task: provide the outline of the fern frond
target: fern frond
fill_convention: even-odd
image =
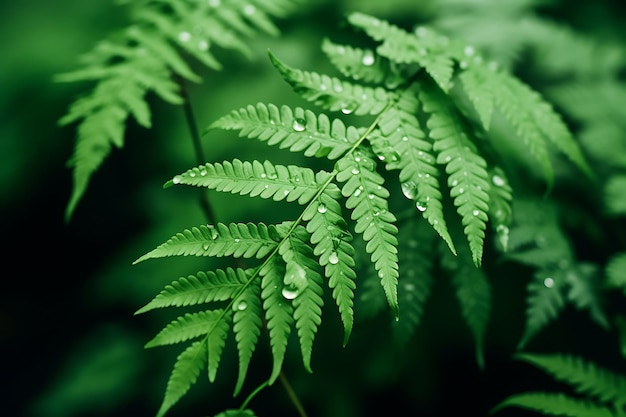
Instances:
[[[527,286],[527,292],[526,323],[524,332],[517,346],[518,350],[523,349],[533,337],[534,337],[545,327],[559,315],[565,305],[565,299],[563,293],[565,283],[562,271],[559,270],[555,271],[539,271],[535,274],[534,278]]]
[[[259,103],[255,106],[250,105],[244,108],[233,111],[211,124],[208,129],[240,130],[239,135],[257,139],[290,151],[303,151],[305,156],[326,157],[330,159],[335,159],[343,155],[357,140],[359,136],[354,127],[346,127],[340,119],[331,119],[323,113],[316,114],[311,111],[297,107],[293,110],[287,106],[278,107],[272,104]]]
[[[574,417],[613,417],[613,413],[608,409],[587,400],[574,398],[561,393],[532,392],[516,394],[507,398],[491,410],[491,414],[508,407],[516,407],[533,411],[539,412],[546,415],[550,415]]]
[[[380,19],[360,13],[353,13],[348,16],[348,21],[354,26],[362,29],[376,41],[384,41],[376,48],[379,54],[395,62],[402,64],[409,64],[413,63],[421,65],[443,91],[447,91],[451,86],[450,80],[453,74],[453,58],[456,54],[455,48],[450,46],[450,41],[446,37],[439,35],[433,31],[424,27],[417,28],[416,34],[412,34],[398,27]]]
[[[237,409],[233,409],[235,410],[227,410],[216,415],[214,416],[217,417],[256,417],[256,416],[253,411],[248,409],[243,410]]]
[[[389,99],[387,91],[380,87],[371,87],[366,85],[356,84],[323,74],[296,69],[288,66],[270,53],[270,59],[283,77],[301,97],[329,111],[340,111],[344,114],[350,114],[363,115],[370,114],[374,115],[380,113],[386,106]]]
[[[283,261],[277,257],[272,257],[260,268],[259,273],[262,278],[261,283],[261,295],[263,302],[269,335],[273,361],[272,371],[268,382],[272,384],[279,376],[285,356],[288,340],[292,330],[293,318],[293,305],[289,303],[284,295],[291,296],[291,294],[286,287],[283,282],[285,275],[285,265]]]
[[[559,354],[541,354],[521,353],[516,355],[517,359],[530,363],[552,376],[557,380],[573,386],[577,393],[589,395],[604,403],[613,403],[617,409],[626,405],[626,377],[606,370],[593,363],[576,356]]]
[[[181,399],[185,395],[196,380],[207,361],[207,340],[203,340],[195,342],[185,349],[178,357],[176,361],[172,372],[168,381],[164,399],[157,413],[157,417],[164,417],[168,410]]]
[[[626,175],[614,175],[608,179],[604,187],[604,204],[608,213],[614,216],[622,216],[626,215],[626,199],[624,196],[626,192]]]
[[[176,234],[153,250],[136,260],[135,264],[148,259],[175,256],[203,256],[216,257],[229,256],[260,259],[276,248],[277,242],[271,238],[268,226],[262,224],[256,225],[251,223],[243,224],[232,223],[228,225],[219,223],[215,226],[203,225],[185,230]]]
[[[319,264],[324,267],[324,272],[328,280],[328,285],[332,290],[332,296],[336,303],[344,326],[344,346],[346,345],[351,333],[354,321],[354,315],[353,306],[356,273],[353,269],[355,262],[353,258],[355,251],[350,242],[352,238],[341,212],[341,205],[338,200],[341,196],[341,192],[334,184],[330,184],[320,196],[309,212],[304,213],[303,220],[307,221],[306,229],[310,236],[310,240],[314,247],[314,255],[319,256]]]
[[[234,302],[232,306],[234,312],[233,317],[233,331],[235,335],[239,357],[239,369],[238,376],[234,391],[234,397],[239,393],[243,385],[251,358],[256,346],[261,331],[262,323],[261,317],[262,317],[260,280],[256,279],[252,279],[248,286],[238,298]]]
[[[209,188],[217,191],[243,195],[258,196],[265,199],[271,198],[275,201],[285,200],[289,202],[296,201],[300,204],[307,204],[317,193],[318,188],[314,172],[310,169],[292,165],[287,166],[281,165],[275,165],[268,161],[262,163],[258,161],[249,162],[236,159],[231,162],[227,161],[220,163],[208,163],[191,169],[167,182],[166,186],[181,184]]]
[[[610,258],[605,267],[605,275],[609,286],[615,288],[621,288],[625,296],[626,294],[626,252],[621,252],[616,254],[615,254]]]
[[[483,344],[487,326],[490,317],[491,307],[491,286],[483,270],[475,267],[472,255],[466,247],[461,247],[457,256],[446,250],[440,250],[441,265],[451,276],[453,285],[456,291],[456,295],[461,307],[462,315],[474,338],[475,342],[476,358],[478,366],[483,370],[485,365],[484,360]]]
[[[354,227],[355,232],[361,234],[367,243],[366,250],[371,256],[371,260],[374,265],[387,298],[388,303],[397,318],[398,316],[398,304],[397,293],[398,275],[397,234],[398,230],[394,223],[397,219],[388,209],[387,199],[389,195],[388,190],[383,187],[384,180],[382,176],[375,171],[375,164],[372,158],[363,150],[348,155],[337,161],[336,168],[338,172],[336,178],[340,182],[345,182],[340,192],[347,198],[345,206],[352,211],[351,217],[356,223]]]
[[[581,310],[588,310],[592,319],[600,326],[607,330],[611,327],[608,319],[604,311],[600,285],[599,282],[600,275],[598,266],[590,263],[580,263],[569,266],[566,270],[566,283],[568,287],[567,295],[567,300],[577,308]]]
[[[244,286],[252,273],[252,270],[248,270],[228,268],[224,270],[220,270],[204,272],[199,272],[195,275],[190,275],[179,279],[166,286],[157,296],[146,305],[137,311],[135,314],[140,314],[158,308],[163,308],[173,306],[180,307],[225,300],[233,298]]]
[[[322,43],[322,49],[331,62],[343,75],[366,83],[383,84],[390,69],[389,62],[380,58],[375,56],[374,51],[367,49],[357,48],[350,45],[341,44],[337,44],[325,38]]]
[[[468,129],[466,129],[456,109],[451,107],[447,98],[433,85],[429,86],[425,85],[420,94],[425,110],[429,115],[428,121],[429,135],[434,141],[433,147],[437,155],[437,163],[445,165],[450,193],[462,221],[464,232],[469,243],[475,265],[481,264],[489,204],[489,193],[490,186],[486,160],[477,152],[477,148],[467,135]]]
[[[513,196],[513,191],[507,178],[503,170],[496,166],[488,172],[491,180],[491,185],[489,189],[489,215],[491,225],[496,233],[497,239],[503,251],[507,253],[509,246],[509,238],[510,228],[513,218],[513,210],[512,206]]]
[[[282,294],[292,303],[294,310],[293,316],[299,337],[304,368],[309,372],[313,372],[310,363],[314,338],[321,321],[323,301],[322,278],[318,271],[319,266],[313,257],[313,249],[306,243],[309,239],[309,235],[303,227],[297,226],[279,248],[279,252],[286,264],[286,271],[284,279],[285,288],[289,291]]]
[[[398,251],[400,276],[398,290],[398,301],[402,309],[402,319],[394,323],[394,337],[401,344],[407,343],[409,338],[413,335],[423,316],[425,304],[429,297],[434,283],[433,269],[436,256],[437,236],[432,229],[417,217],[411,217],[399,227],[398,238],[399,244]]]
[[[147,348],[164,345],[174,344],[179,343],[202,336],[211,332],[218,322],[224,318],[224,311],[220,309],[212,310],[194,313],[188,313],[171,322],[144,346]]]

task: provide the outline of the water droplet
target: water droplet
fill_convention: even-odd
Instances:
[[[240,239],[236,238],[234,240],[235,243],[239,243],[240,241]]]
[[[288,300],[292,300],[296,298],[298,294],[298,293],[297,289],[291,286],[286,286],[282,289],[282,293],[281,291],[283,297]]]
[[[286,197],[288,195],[290,191],[288,190],[284,190],[283,193]]]
[[[189,32],[185,31],[179,33],[178,38],[180,42],[184,42],[185,43],[190,41],[192,36]]]
[[[373,194],[369,194],[368,197],[368,199],[373,200],[375,197],[375,195]]]
[[[467,61],[464,60],[460,62],[460,65],[459,63],[461,69],[465,69],[469,66]]]
[[[249,4],[245,6],[244,6],[243,10],[245,14],[249,16],[254,14],[256,11],[256,7],[253,5]]]
[[[325,84],[321,84],[320,87],[320,88],[322,91],[326,91],[328,88],[329,87]]]
[[[452,157],[448,156],[445,158],[445,162],[450,162],[451,158]]]
[[[417,195],[417,188],[416,184],[412,181],[408,181],[401,184],[401,188],[403,193],[405,197],[411,200],[415,199]]]
[[[246,309],[248,305],[246,301],[242,300],[237,303],[236,308],[238,311],[242,311]]]
[[[352,174],[357,175],[361,172],[360,171],[358,168],[353,168],[351,171]]]
[[[194,176],[195,178],[196,174],[194,171],[190,171],[188,175],[193,178]]]
[[[456,187],[458,184],[458,180],[454,180],[451,184],[452,187]]]
[[[341,84],[335,84],[333,87],[334,91],[338,93],[342,92],[343,90],[343,88]]]
[[[405,142],[409,140],[408,136],[403,136],[402,139],[402,141],[406,141]]]
[[[347,115],[351,114],[354,110],[352,108],[348,107],[343,107],[341,110],[342,113]]]
[[[426,204],[421,202],[417,202],[416,204],[416,208],[421,212],[423,212],[427,209],[427,205]]]
[[[373,54],[369,51],[368,51],[363,55],[362,60],[362,64],[366,66],[371,66],[375,62],[375,58]]]
[[[554,282],[553,278],[549,277],[548,277],[544,279],[543,283],[545,287],[549,288],[553,288],[554,286]]]
[[[208,243],[204,243],[203,246],[203,250],[207,251],[209,249],[210,245]]]
[[[202,40],[198,42],[198,49],[204,51],[208,50],[209,46],[208,42],[206,40]]]
[[[358,197],[362,192],[363,188],[361,187],[360,187],[356,190],[355,191],[353,195],[356,197]]]
[[[207,170],[205,168],[201,168],[200,171],[200,175],[202,176],[206,176],[207,174]]]
[[[464,188],[460,187],[462,188],[459,188],[458,193],[460,194],[464,193],[465,189],[464,191]]]
[[[475,51],[474,47],[469,45],[464,48],[464,53],[466,56],[470,56],[474,55]]]
[[[337,53],[341,55],[343,55],[345,52],[345,48],[342,46],[338,46],[337,49]]]
[[[293,129],[300,132],[305,130],[305,121],[302,119],[294,119],[293,124]]]
[[[337,253],[333,251],[329,256],[329,263],[335,265],[339,262],[339,259]]]
[[[480,211],[478,210],[473,210],[472,214],[475,216],[478,216],[480,213]]]
[[[320,204],[317,209],[317,211],[321,214],[323,214],[327,212],[327,207],[325,205],[321,204]]]
[[[411,283],[406,283],[404,286],[404,288],[405,290],[410,292],[415,290],[415,285]]]
[[[505,184],[505,182],[503,178],[498,175],[493,175],[492,180],[493,184],[497,186],[504,186]]]
[[[215,240],[216,239],[220,236],[219,235],[217,231],[213,229],[212,231],[211,229],[211,239]]]
[[[172,182],[175,184],[180,184],[182,180],[182,177],[179,175],[178,175],[176,176],[172,179]]]

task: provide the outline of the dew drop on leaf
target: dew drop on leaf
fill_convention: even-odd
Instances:
[[[297,289],[291,286],[285,286],[282,290],[282,294],[284,298],[288,300],[292,300],[296,298],[298,296],[298,292]]]
[[[300,132],[305,130],[305,121],[302,119],[294,119],[293,124],[293,129]]]
[[[178,175],[174,177],[173,176],[172,182],[175,184],[180,184],[182,179],[183,178],[179,175]]]
[[[366,66],[370,66],[374,64],[375,60],[375,59],[374,55],[370,52],[369,51],[365,53],[362,58],[362,64]]]
[[[411,200],[415,199],[417,195],[417,188],[416,184],[412,181],[408,181],[401,184],[401,188],[403,193],[405,197]]]
[[[358,175],[360,172],[361,171],[357,168],[353,168],[351,171],[352,174],[354,175]]]
[[[553,288],[554,286],[554,282],[553,278],[549,277],[545,278],[543,283],[545,287],[549,288]]]
[[[246,309],[248,305],[246,301],[242,300],[238,303],[237,302],[236,308],[238,311],[242,311]]]
[[[209,249],[210,245],[208,243],[204,243],[203,246],[203,250],[207,251]]]
[[[475,216],[478,216],[480,213],[480,211],[478,210],[473,210],[472,214]]]
[[[421,202],[418,201],[416,204],[416,208],[421,212],[423,212],[427,209],[427,205],[425,203]]]
[[[335,84],[333,87],[334,91],[338,93],[342,92],[343,90],[343,88],[341,84]]]
[[[503,178],[498,175],[493,175],[492,180],[493,184],[497,186],[504,186],[505,184],[505,182]]]
[[[179,33],[178,38],[180,42],[184,42],[185,43],[190,41],[192,36],[189,32],[185,31]]]
[[[320,204],[317,209],[317,211],[321,214],[323,214],[327,212],[327,209],[325,205],[321,204]]]
[[[209,49],[209,45],[207,41],[206,40],[202,40],[198,42],[198,49],[204,51],[208,50]]]
[[[339,259],[337,253],[333,251],[329,256],[329,263],[336,265],[339,261]]]

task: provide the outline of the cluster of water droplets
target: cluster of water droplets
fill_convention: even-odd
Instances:
[[[185,43],[186,44],[192,41],[193,37],[194,37],[190,32],[186,31],[181,31],[178,35],[178,39],[181,43]],[[199,39],[197,42],[197,48],[200,50],[205,51],[209,49],[209,44],[207,40],[205,39]]]

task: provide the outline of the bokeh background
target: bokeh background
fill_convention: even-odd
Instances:
[[[3,384],[0,408],[1,415],[30,417],[153,416],[158,408],[179,346],[146,350],[142,346],[173,317],[171,312],[132,315],[173,279],[208,268],[204,259],[167,259],[132,265],[133,261],[180,230],[204,223],[196,192],[161,187],[170,177],[196,164],[183,110],[151,98],[154,127],[148,130],[129,123],[124,150],[114,150],[94,177],[71,222],[64,223],[64,212],[71,190],[71,172],[65,167],[74,145],[75,125],[60,127],[57,123],[73,100],[90,85],[53,83],[53,75],[77,69],[77,58],[112,31],[129,24],[125,9],[112,1],[26,0],[0,4],[0,221],[2,237],[2,283],[0,287],[0,342]],[[404,409],[404,415],[446,415],[459,411],[482,416],[499,400],[522,389],[551,386],[539,373],[509,359],[523,330],[524,284],[531,271],[504,266],[494,285],[494,316],[487,335],[487,372],[477,370],[472,342],[447,281],[436,284],[422,323],[406,349],[396,350],[380,328],[387,325],[386,318],[359,323],[348,347],[342,348],[339,320],[330,308],[316,345],[313,376],[303,372],[297,352],[288,358],[286,373],[312,416],[371,416],[385,409]],[[217,52],[227,71],[203,73],[203,83],[188,86],[199,129],[231,110],[259,101],[281,104],[302,104],[271,66],[266,53],[268,49],[292,66],[322,72],[330,69],[320,48],[324,36],[340,42],[348,37],[342,16],[349,11],[363,11],[408,27],[421,23],[436,23],[452,35],[463,36],[505,63],[516,62],[515,24],[522,15],[543,15],[596,39],[624,44],[626,15],[620,1],[509,1],[311,0],[290,17],[277,22],[283,34],[280,38],[260,36],[250,42],[254,54],[248,59],[229,52]],[[624,368],[612,343],[615,336],[599,329],[575,311],[567,311],[559,323],[543,334],[532,347],[538,351],[574,350]],[[236,359],[226,354],[215,385],[209,385],[203,377],[171,412],[172,416],[212,415],[239,404],[243,398],[232,398]],[[228,134],[216,134],[203,142],[208,161],[238,158],[297,162],[299,158]],[[279,221],[289,217],[289,209],[236,196],[209,195],[219,221]],[[251,403],[259,416],[296,416],[278,383]],[[260,349],[247,386],[249,391],[267,375],[267,351]],[[524,415],[516,410],[505,410],[502,415]]]

